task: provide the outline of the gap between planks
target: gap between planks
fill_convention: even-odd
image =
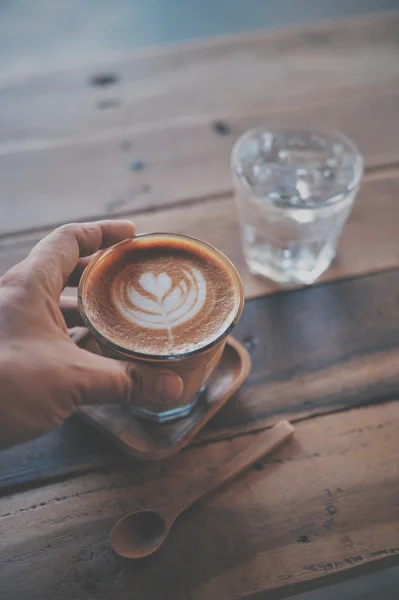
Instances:
[[[399,207],[396,201],[399,190],[399,169],[397,165],[384,168],[376,168],[366,177],[350,218],[344,229],[339,245],[338,256],[330,268],[320,279],[318,283],[362,276],[371,273],[393,270],[399,267],[399,243],[396,224],[399,219]],[[233,262],[237,267],[243,280],[247,299],[281,291],[282,288],[273,283],[250,274],[246,265],[239,242],[239,230],[234,203],[230,192],[224,197],[210,198],[184,206],[166,207],[154,212],[129,214],[135,221],[139,232],[152,231],[171,231],[190,235],[201,238],[222,250]],[[42,229],[20,237],[10,236],[1,240],[0,249],[0,274],[9,268],[24,258],[36,242],[50,230]]]
[[[123,469],[128,464],[138,464],[151,466],[156,464],[161,467],[168,464],[169,459],[154,462],[138,461],[127,455],[125,460],[110,465],[92,466],[75,472],[71,471],[51,476],[38,477],[34,480],[11,484],[0,488],[0,498],[21,493],[38,488],[76,479],[93,474],[106,474],[113,470]],[[227,431],[219,430],[215,432],[202,431],[179,452],[183,454],[202,447],[210,447],[225,442],[231,442],[236,439],[252,436],[271,428],[280,420],[277,414],[273,420],[250,423],[246,426],[237,426],[236,432],[232,426]],[[365,409],[398,402],[398,396],[396,391],[391,398],[376,399],[357,405],[351,405],[334,409],[329,408],[296,417],[295,413],[291,414],[284,413],[281,417],[287,420],[295,426],[313,420],[329,419],[328,417]],[[0,519],[4,516],[0,514]]]
[[[398,19],[383,24],[352,37],[332,27],[329,35],[321,40],[303,33],[282,48],[265,38],[242,47],[231,40],[232,53],[220,52],[211,44],[204,54],[184,56],[185,66],[169,60],[144,63],[132,58],[114,91],[124,100],[114,111],[99,111],[95,103],[110,91],[89,88],[81,73],[65,79],[55,74],[42,84],[38,81],[5,90],[1,102],[3,140],[0,166],[4,197],[8,203],[0,207],[1,232],[5,234],[98,216],[127,213],[188,199],[222,195],[232,188],[228,158],[234,138],[260,122],[280,116],[285,121],[320,123],[343,130],[358,143],[369,167],[398,160],[397,100],[399,92],[397,34],[399,23]],[[211,123],[226,118],[231,135],[217,135]],[[136,157],[147,167],[137,174],[129,167]],[[244,80],[225,76],[243,71]],[[16,151],[25,148],[38,148],[33,152]],[[121,147],[128,143],[129,151]]]
[[[135,210],[116,211],[110,215],[104,215],[104,213],[89,215],[82,219],[74,221],[78,223],[91,222],[103,219],[121,219],[129,217],[135,218],[140,216],[166,212],[172,210],[217,202],[226,199],[233,199],[233,189],[231,188],[226,191],[178,200],[169,203],[162,206],[156,205]],[[55,229],[65,224],[61,221],[44,227],[36,227],[18,230],[8,233],[0,233],[0,242],[12,242],[14,239],[17,243],[24,243],[21,238],[34,236],[37,241]],[[369,181],[380,180],[390,177],[395,177],[399,175],[399,160],[388,164],[370,166],[365,168],[363,180],[363,184]]]
[[[356,567],[372,570],[392,560],[398,561],[397,528],[397,463],[390,458],[394,455],[399,404],[365,408],[344,418],[334,415],[320,422],[301,424],[290,442],[246,474],[187,513],[171,533],[167,547],[145,563],[122,563],[109,549],[108,536],[110,528],[116,520],[131,510],[172,502],[202,469],[229,459],[245,448],[247,441],[243,438],[183,453],[170,460],[162,473],[157,465],[144,465],[112,471],[105,475],[93,474],[2,499],[1,504],[5,533],[0,583],[7,597],[30,598],[34,589],[43,600],[61,598],[66,588],[73,597],[80,597],[88,581],[96,581],[96,595],[111,591],[111,597],[151,599],[162,589],[170,593],[164,597],[204,599],[234,600],[244,596],[255,599],[284,590],[315,587],[326,572],[336,581]],[[34,575],[38,570],[47,575],[39,581]],[[45,532],[51,523],[51,538]]]

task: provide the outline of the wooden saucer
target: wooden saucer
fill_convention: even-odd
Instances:
[[[128,407],[117,406],[113,405],[84,407],[78,413],[87,421],[91,423],[124,450],[136,458],[147,460],[157,460],[164,459],[172,455],[184,447],[241,386],[249,374],[251,366],[251,359],[245,348],[234,338],[228,337],[224,352],[218,365],[208,381],[207,386],[194,409],[187,417],[168,423],[158,424],[138,418],[131,413]]]

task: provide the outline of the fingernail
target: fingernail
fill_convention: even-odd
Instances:
[[[167,400],[177,400],[180,396],[183,390],[183,383],[180,377],[171,371],[161,371],[157,374],[156,391],[158,397]]]

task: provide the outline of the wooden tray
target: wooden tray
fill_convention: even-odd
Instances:
[[[158,424],[141,419],[131,413],[128,407],[116,406],[95,406],[82,408],[79,413],[85,420],[91,423],[124,450],[135,457],[146,460],[157,460],[164,459],[172,455],[184,447],[240,387],[248,376],[251,366],[251,359],[245,348],[234,338],[228,337],[224,352],[219,364],[210,378],[207,386],[196,406],[187,417],[170,423]]]

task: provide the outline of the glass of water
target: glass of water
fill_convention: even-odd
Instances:
[[[363,159],[353,142],[340,133],[320,130],[310,130],[293,127],[260,127],[247,132],[237,140],[232,152],[232,168],[236,192],[236,199],[245,258],[251,272],[268,278],[281,284],[311,284],[328,268],[335,256],[338,238],[349,215],[363,174]]]

